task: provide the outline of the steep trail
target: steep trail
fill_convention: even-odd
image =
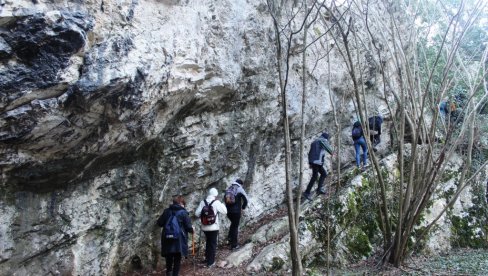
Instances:
[[[254,243],[251,257],[244,260],[241,264],[236,267],[227,267],[226,259],[232,254],[241,251],[246,244],[253,242],[252,237],[258,229],[265,225],[269,225],[272,223],[287,217],[286,203],[283,203],[271,212],[263,216],[253,223],[248,223],[240,228],[239,237],[240,248],[237,250],[230,250],[229,245],[220,240],[217,247],[216,260],[216,265],[211,268],[207,268],[203,262],[204,258],[205,242],[205,237],[203,233],[195,232],[195,256],[191,256],[191,236],[190,239],[190,254],[187,258],[182,260],[180,275],[184,276],[187,275],[201,276],[222,275],[233,276],[250,274],[246,268],[263,249],[270,244],[277,242],[289,233],[287,232],[277,236],[272,239],[260,244]],[[302,212],[307,211],[306,207],[312,205],[313,201],[321,200],[326,201],[334,198],[337,194],[336,189],[337,177],[333,174],[329,174],[325,182],[328,188],[326,195],[321,195],[313,194],[311,201],[307,200],[302,197]],[[353,174],[358,174],[363,172],[355,171],[355,166],[351,163],[341,168],[341,183]],[[161,256],[157,271],[136,273],[130,275],[166,275]],[[198,247],[199,235],[201,235],[202,241],[200,251]],[[220,239],[227,233],[220,233]]]

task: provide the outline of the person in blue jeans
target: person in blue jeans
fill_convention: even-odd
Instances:
[[[367,158],[368,152],[367,144],[364,135],[361,125],[360,121],[356,121],[353,126],[352,131],[352,138],[354,142],[355,152],[356,164],[357,168],[360,168],[361,164],[361,155],[360,151],[362,148],[362,156],[363,168],[367,166],[368,160]]]

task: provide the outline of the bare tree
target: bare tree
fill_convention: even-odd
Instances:
[[[310,44],[307,44],[307,35],[310,24],[316,21],[323,3],[319,5],[317,0],[312,0],[309,6],[307,0],[290,3],[286,1],[277,1],[267,0],[268,9],[273,20],[273,25],[275,33],[277,69],[279,81],[281,105],[282,105],[282,116],[285,142],[286,190],[286,194],[290,234],[290,242],[292,266],[292,271],[293,275],[302,275],[303,270],[298,245],[299,238],[298,227],[300,211],[300,206],[301,190],[303,174],[303,143],[305,134],[304,121],[304,109],[307,97],[306,94],[307,72],[306,59],[306,50]],[[301,53],[302,55],[302,92],[301,115],[301,121],[299,159],[299,183],[296,197],[294,197],[291,178],[292,173],[290,128],[288,118],[287,88],[291,58]],[[303,40],[301,45],[294,45],[294,39],[301,34],[303,35]],[[293,206],[293,199],[296,198],[296,205]]]
[[[380,164],[374,150],[370,152],[380,191],[380,210],[385,251],[384,260],[399,266],[414,247],[408,246],[414,231],[440,183],[449,160],[456,154],[461,154],[459,147],[463,140],[464,164],[458,179],[456,192],[442,212],[423,229],[426,234],[481,170],[471,171],[471,156],[477,111],[488,95],[481,92],[486,76],[482,68],[486,63],[487,52],[477,53],[481,60],[468,57],[459,50],[466,33],[473,25],[487,4],[482,1],[475,2],[472,8],[467,8],[462,0],[455,13],[450,14],[452,7],[437,7],[440,3],[429,3],[429,8],[438,8],[440,13],[448,18],[448,24],[439,29],[444,31],[436,35],[437,40],[426,42],[422,40],[429,29],[418,28],[423,2],[392,2],[351,0],[342,6],[333,6],[327,10],[331,20],[323,20],[327,24],[335,24],[333,36],[349,73],[353,88],[355,105],[363,127],[369,133],[367,119],[369,114],[364,84],[367,80],[363,74],[365,65],[372,62],[380,75],[380,85],[375,88],[383,91],[383,98],[393,118],[393,132],[398,159],[399,177],[396,187],[398,198],[396,207],[388,198]],[[441,115],[438,104],[455,89],[460,87],[467,99],[462,108],[457,110],[458,115],[451,114]],[[373,60],[367,61],[361,50],[366,50]],[[439,128],[444,122],[446,131],[440,133]],[[464,60],[471,61],[468,67]],[[371,140],[366,142],[371,149]],[[341,15],[344,11],[348,12],[346,16]]]

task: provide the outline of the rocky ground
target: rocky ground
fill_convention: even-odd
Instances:
[[[405,265],[400,268],[387,265],[380,266],[381,256],[375,255],[340,269],[331,267],[329,271],[332,275],[488,275],[488,250],[473,250],[459,249],[446,254],[431,256],[421,255],[410,258]],[[241,248],[236,251],[231,251],[227,245],[221,242],[218,248],[215,267],[207,269],[202,262],[203,258],[204,243],[200,252],[198,252],[198,243],[196,247],[196,254],[183,261],[180,275],[193,275],[197,276],[218,275],[289,275],[291,271],[265,272],[251,273],[248,268],[255,258],[267,245],[282,242],[283,234],[278,234],[264,243],[253,242],[253,237],[263,225],[270,225],[286,216],[286,206],[283,205],[274,212],[268,214],[251,224],[245,225],[239,237]],[[152,271],[142,271],[134,275],[166,275],[161,257],[158,268]],[[305,267],[306,275],[327,275],[327,267],[317,267],[309,268]],[[338,195],[333,186],[325,197],[314,197],[313,202],[331,200]],[[230,258],[242,259],[237,266],[230,265],[229,257]],[[343,173],[363,174],[351,168],[347,168]],[[246,253],[250,249],[245,249],[246,245],[254,244],[250,253]],[[326,183],[336,182],[329,176]],[[308,201],[304,201],[304,210],[308,208]],[[246,254],[251,255],[244,258]]]
[[[405,265],[400,268],[396,268],[388,265],[382,266],[378,266],[378,259],[373,257],[350,266],[344,269],[331,268],[329,272],[333,275],[383,275],[387,276],[408,275],[488,275],[488,250],[458,249],[446,254],[435,256],[416,256],[409,259]],[[240,275],[284,275],[268,272],[270,273],[250,274],[245,269],[246,265],[244,264],[236,268],[221,268],[217,267],[209,269],[204,267],[200,262],[201,258],[191,258],[184,260],[180,275],[208,276],[215,275],[225,275],[229,276]],[[321,268],[306,268],[306,275],[327,275],[327,267]],[[231,251],[225,246],[220,246],[217,259],[222,261]],[[134,275],[165,275],[164,270],[159,269],[151,272],[142,272]]]
[[[399,275],[470,275],[488,275],[488,250],[457,249],[448,253],[435,256],[416,256],[409,259],[405,265],[400,268],[385,266],[378,268],[374,258],[369,259],[346,269],[333,271],[335,275],[386,275],[390,276]],[[317,273],[308,275],[325,275],[325,269]]]
[[[342,269],[332,268],[329,271],[331,275],[488,275],[488,250],[458,249],[448,253],[434,256],[415,256],[408,259],[405,265],[399,268],[387,265],[380,266],[379,263],[381,256],[374,256],[362,261]],[[198,253],[198,232],[195,239],[196,241],[196,251],[195,256],[190,256],[183,260],[182,267],[180,275],[208,276],[215,275],[225,275],[229,276],[240,275],[288,275],[288,272],[282,272],[276,273],[270,272],[250,273],[245,269],[255,256],[268,244],[275,241],[270,241],[266,244],[254,247],[251,258],[236,267],[228,268],[225,260],[235,251],[231,251],[227,245],[220,243],[218,248],[216,260],[216,266],[212,268],[206,268],[202,262],[203,258],[204,240],[202,240],[202,250]],[[282,206],[280,209],[263,217],[258,221],[251,225],[247,224],[240,233],[241,249],[246,244],[251,242],[251,237],[257,230],[261,226],[286,215],[286,207]],[[156,270],[150,271],[142,271],[130,276],[149,275],[165,275],[165,271],[161,261]],[[305,268],[305,275],[327,275],[327,267],[316,267],[314,268]],[[280,238],[276,238],[276,243]],[[334,194],[333,190],[330,194]]]
[[[481,275],[488,275],[488,250],[459,249],[449,253],[437,256],[417,256],[410,259],[403,267],[399,268],[388,266],[378,267],[377,259],[373,257],[344,269],[330,268],[331,275],[382,275],[386,276],[407,275]],[[183,269],[180,275],[210,275],[226,275],[230,276],[239,275],[251,275],[245,269],[244,265],[237,268],[217,268],[207,269],[197,263],[193,269],[193,263],[192,259],[184,260]],[[327,268],[320,268],[306,269],[308,275],[327,275]],[[219,248],[219,259],[224,258],[230,251],[225,248]],[[163,271],[159,270],[148,273],[142,273],[138,275],[165,275]],[[281,275],[283,274],[263,273],[253,275]]]
[[[180,275],[208,276],[213,275],[220,275],[224,274],[229,276],[238,275],[246,275],[250,274],[246,270],[247,263],[251,263],[252,259],[244,262],[239,266],[230,268],[222,267],[226,265],[224,260],[234,251],[231,251],[228,245],[219,242],[216,259],[216,266],[212,268],[207,268],[203,262],[204,258],[203,256],[205,248],[203,243],[200,252],[198,249],[198,244],[195,245],[195,256],[190,255],[188,258],[183,260]],[[249,243],[252,235],[254,234],[259,227],[286,215],[286,210],[285,205],[278,209],[278,210],[263,217],[257,221],[252,225],[248,225],[239,233],[239,237],[241,246],[240,249],[243,249],[245,244]],[[159,264],[157,270],[151,271],[142,271],[136,274],[127,274],[132,276],[145,275],[165,275],[165,269]],[[258,247],[253,248],[253,255],[255,255],[268,244],[265,244]]]

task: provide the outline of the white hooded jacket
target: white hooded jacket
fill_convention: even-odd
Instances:
[[[207,203],[209,204],[213,201],[214,201],[211,206],[213,208],[214,212],[216,215],[216,220],[214,224],[210,225],[201,225],[202,232],[203,231],[218,231],[219,229],[219,214],[227,214],[227,209],[225,205],[220,201],[215,199],[218,195],[218,193],[216,189],[215,188],[211,188],[208,195],[206,199]],[[205,205],[204,201],[202,200],[197,208],[195,212],[195,214],[199,219],[201,214],[202,210]]]

